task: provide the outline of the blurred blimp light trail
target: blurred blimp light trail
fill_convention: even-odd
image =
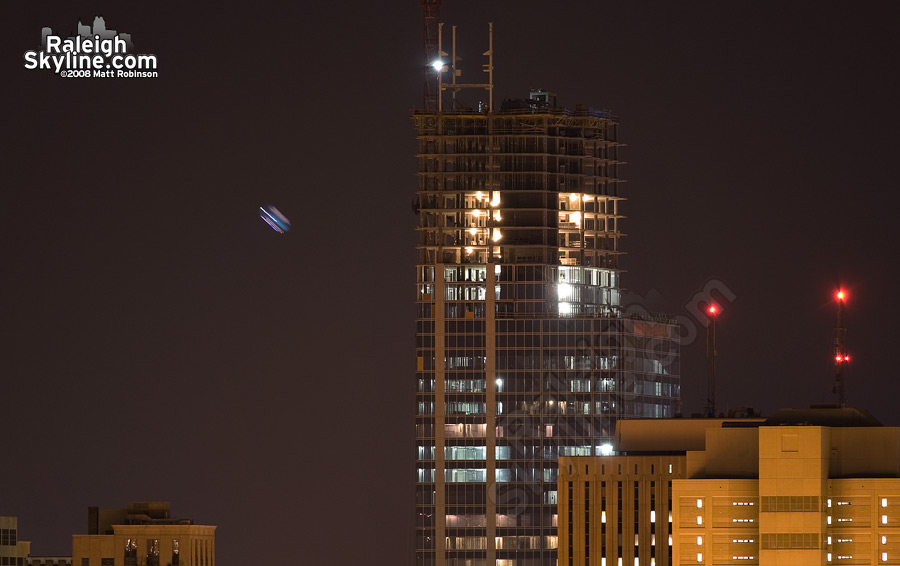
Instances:
[[[275,206],[270,205],[260,207],[260,217],[271,227],[276,231],[280,233],[284,233],[290,230],[291,226],[290,222]]]

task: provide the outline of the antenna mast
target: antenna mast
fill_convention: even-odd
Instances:
[[[844,378],[844,369],[850,358],[845,349],[845,339],[846,329],[844,323],[844,319],[845,303],[847,296],[846,292],[841,289],[836,293],[837,305],[837,324],[835,328],[834,339],[835,383],[833,391],[838,395],[839,402],[842,407],[846,405],[846,398]]]

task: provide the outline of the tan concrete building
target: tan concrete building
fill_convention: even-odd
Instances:
[[[622,421],[616,434],[617,457],[560,458],[559,489],[559,566],[636,566],[752,564],[767,565],[900,564],[900,428],[882,426],[865,413],[851,409],[825,408],[801,411],[785,410],[770,419],[695,419]]]
[[[0,517],[0,566],[25,566],[27,558],[30,552],[30,542],[18,540],[18,522],[17,517]]]
[[[73,566],[215,566],[215,526],[205,525],[195,525],[190,519],[175,519],[171,517],[169,502],[139,502],[130,504],[127,509],[111,510],[89,509],[89,535],[73,535]]]

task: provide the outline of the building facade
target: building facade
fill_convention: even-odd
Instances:
[[[132,502],[127,509],[102,510],[95,507],[89,508],[88,535],[73,535],[73,547],[72,562],[73,566],[215,566],[215,525],[196,525],[189,519],[171,518],[169,502]]]
[[[882,427],[858,411],[839,409],[787,412],[761,423],[757,420],[633,421],[622,427],[626,456],[560,459],[560,494],[560,566],[640,566],[745,564],[771,566],[900,564],[900,428]],[[678,428],[691,434],[674,437],[671,429]]]
[[[0,566],[24,566],[29,555],[30,551],[30,542],[18,540],[18,521],[17,517],[0,517]]]
[[[557,559],[557,458],[562,456],[607,454],[617,420],[629,417],[669,417],[680,395],[677,325],[665,316],[628,316],[623,309],[619,268],[622,209],[617,119],[605,112],[558,109],[551,94],[536,91],[529,100],[508,102],[497,112],[414,112],[418,146],[417,236],[416,437],[417,442],[416,541],[417,564],[448,566],[553,566]]]

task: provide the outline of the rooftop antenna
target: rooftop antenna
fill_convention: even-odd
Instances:
[[[707,313],[710,324],[707,327],[707,347],[708,369],[708,392],[706,412],[706,416],[710,418],[715,418],[716,412],[716,388],[715,359],[717,355],[716,342],[716,320],[719,313],[719,309],[716,305],[711,303],[707,309]]]
[[[844,371],[846,364],[850,361],[850,357],[847,353],[845,346],[845,339],[846,329],[844,323],[844,316],[847,294],[843,289],[839,289],[836,294],[837,306],[837,323],[834,333],[835,386],[832,391],[838,395],[839,403],[843,408],[846,404],[846,397],[844,377]]]

